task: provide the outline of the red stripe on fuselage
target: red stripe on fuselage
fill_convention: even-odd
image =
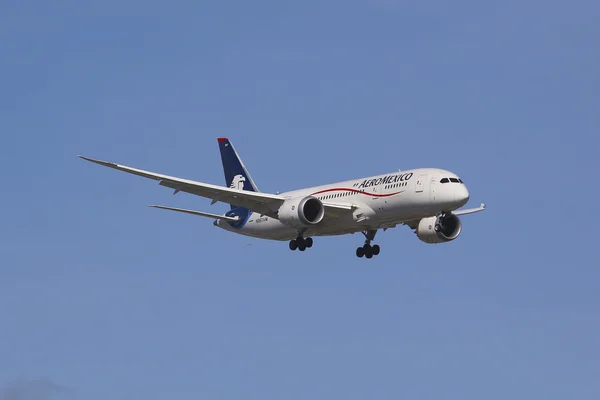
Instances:
[[[330,188],[332,189],[327,189],[311,194],[312,195],[316,195],[329,192],[338,191],[348,191],[350,192],[362,194],[375,197],[387,197],[402,193],[403,191],[396,192],[387,194],[379,194],[361,191],[359,190],[348,188]]]

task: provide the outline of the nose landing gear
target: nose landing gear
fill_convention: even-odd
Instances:
[[[368,231],[364,231],[362,232],[366,239],[365,243],[362,247],[358,247],[356,251],[357,257],[362,258],[363,256],[369,259],[380,254],[380,245],[371,245],[371,241],[374,240],[377,230],[370,230]]]

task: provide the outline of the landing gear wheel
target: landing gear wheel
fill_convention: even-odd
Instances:
[[[313,243],[313,239],[309,237],[310,238],[303,238],[302,236],[298,236],[297,238],[290,241],[289,243],[289,247],[292,251],[297,249],[300,251],[304,251],[308,248],[312,247]]]
[[[358,247],[356,251],[356,253],[357,257],[362,258],[365,254],[363,247]]]
[[[372,252],[374,256],[376,256],[380,254],[380,246],[378,245],[373,245],[372,248]]]
[[[366,240],[363,246],[357,249],[357,256],[362,257],[364,256],[369,259],[380,254],[380,245],[371,245],[371,243],[374,239],[377,232],[376,228],[375,230],[362,231],[361,233],[365,236]]]

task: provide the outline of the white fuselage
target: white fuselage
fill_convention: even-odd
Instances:
[[[323,236],[338,235],[382,228],[389,228],[408,221],[434,216],[438,213],[456,210],[466,204],[469,199],[469,193],[463,182],[454,173],[441,169],[425,168],[398,172],[325,185],[283,193],[280,195],[291,198],[313,196],[325,203],[351,204],[356,208],[350,213],[342,213],[336,218],[325,219],[317,225],[309,227],[303,232],[304,236]],[[284,225],[278,219],[251,213],[243,225],[237,228],[222,220],[215,221],[215,225],[229,231],[258,238],[276,240],[290,240],[298,237],[298,229]]]

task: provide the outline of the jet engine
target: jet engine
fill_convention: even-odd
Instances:
[[[461,220],[455,215],[451,213],[447,213],[437,217],[422,218],[418,225],[416,232],[419,239],[425,243],[434,244],[448,242],[454,240],[460,235],[462,228]]]
[[[302,228],[312,226],[318,224],[324,218],[324,206],[320,200],[312,196],[287,199],[278,210],[278,219],[285,225],[297,228]]]

